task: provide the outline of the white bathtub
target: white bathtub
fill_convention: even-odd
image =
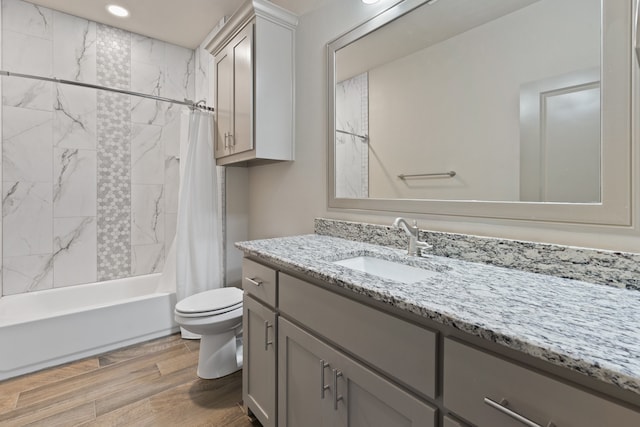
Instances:
[[[176,300],[175,291],[159,291],[160,273],[130,278],[13,295],[0,298],[0,380],[93,355],[147,340],[168,335],[179,330],[173,318],[173,310]]]

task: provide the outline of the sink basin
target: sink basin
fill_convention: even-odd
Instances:
[[[339,265],[380,277],[409,284],[437,276],[440,273],[395,262],[368,256],[359,256],[333,262],[335,264]]]

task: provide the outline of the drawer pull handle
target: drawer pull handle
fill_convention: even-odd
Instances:
[[[325,399],[325,391],[329,389],[330,387],[329,385],[325,385],[325,377],[324,372],[325,374],[325,369],[329,367],[329,363],[325,362],[324,360],[320,360],[321,381],[321,399]]]
[[[264,340],[265,347],[265,351],[269,350],[268,349],[268,346],[273,344],[273,341],[269,341],[268,338],[268,330],[273,326],[271,325],[270,325],[268,320],[264,322],[265,332],[264,330],[265,338],[265,342]]]
[[[337,387],[338,378],[343,376],[342,372],[336,369],[333,369],[333,377],[334,399],[334,410],[338,410],[338,402],[343,399],[343,395],[339,395],[338,392],[338,385]]]
[[[499,403],[489,398],[485,397],[484,399],[484,403],[499,411],[512,418],[529,427],[544,427],[537,423],[536,423],[512,410],[507,407],[508,403],[507,399],[502,399]],[[546,427],[555,427],[554,422],[549,422]]]
[[[246,280],[250,283],[258,287],[262,285],[263,283],[264,282],[257,278],[255,278],[245,277],[245,281]]]

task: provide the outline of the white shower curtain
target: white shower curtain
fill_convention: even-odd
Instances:
[[[176,237],[176,292],[178,301],[197,293],[223,286],[223,251],[222,220],[220,216],[217,176],[213,147],[213,117],[210,113],[199,111],[192,111],[189,120],[188,148],[180,192]]]

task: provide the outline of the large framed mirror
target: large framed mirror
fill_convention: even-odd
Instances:
[[[629,226],[631,219],[632,0],[404,0],[328,44],[329,207],[347,209]]]

